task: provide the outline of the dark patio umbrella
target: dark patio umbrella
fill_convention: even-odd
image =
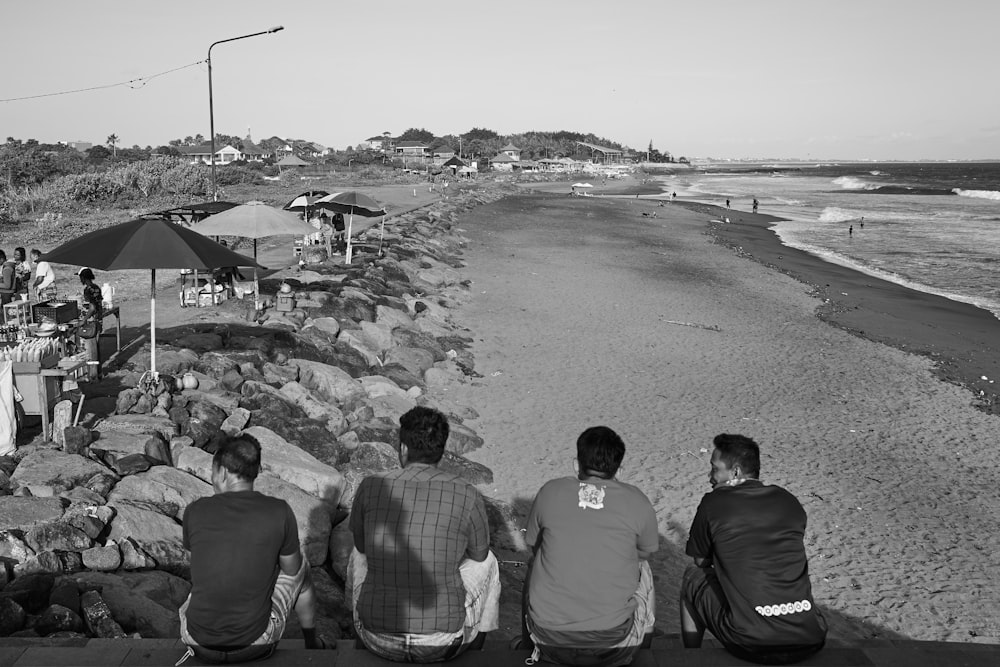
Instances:
[[[386,212],[383,206],[367,195],[354,191],[335,193],[321,198],[314,203],[315,207],[334,211],[350,215],[346,231],[347,245],[345,263],[350,264],[352,260],[352,251],[351,238],[353,230],[353,216],[372,217],[385,216]]]
[[[252,259],[236,253],[201,234],[161,218],[147,217],[134,220],[90,232],[68,242],[43,255],[44,261],[90,267],[104,270],[151,269],[150,316],[151,350],[151,374],[157,378],[155,363],[155,278],[157,268],[183,269],[187,268],[210,269],[233,266],[263,268]]]
[[[297,212],[307,212],[316,200],[329,194],[329,192],[322,190],[311,190],[301,194],[294,198],[281,208],[285,210]]]

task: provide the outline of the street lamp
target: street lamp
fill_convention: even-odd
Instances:
[[[208,50],[207,64],[208,68],[209,101],[210,119],[211,151],[210,157],[211,177],[211,184],[213,200],[217,200],[215,156],[214,110],[213,103],[212,80],[212,69],[211,52],[213,47],[219,44],[277,32],[283,30],[283,26],[277,26],[268,30],[217,41],[211,44]]]

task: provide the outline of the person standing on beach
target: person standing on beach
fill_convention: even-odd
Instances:
[[[850,225],[849,228],[849,236],[853,236],[853,225]]]
[[[758,200],[754,197],[753,199],[752,206],[752,210],[755,215],[758,211],[758,208],[759,204]]]
[[[864,227],[864,218],[862,215],[859,225],[862,230]]]
[[[726,201],[726,208],[729,209],[730,207],[730,199],[727,198]]]
[[[692,524],[685,552],[695,560],[685,571],[681,587],[680,606],[682,640],[686,648],[699,648],[706,628],[733,654],[741,659],[770,664],[787,664],[802,660],[819,651],[824,645],[828,626],[813,600],[804,545],[806,514],[798,500],[785,489],[759,481],[760,457],[758,443],[742,435],[720,434],[714,438],[710,477],[711,492],[703,496]]]
[[[548,481],[537,494],[528,517],[526,540],[533,550],[524,585],[522,601],[522,646],[533,649],[533,659],[568,664],[627,665],[653,628],[655,617],[654,585],[648,559],[659,547],[658,528],[655,512],[648,498],[636,487],[614,479],[626,452],[624,442],[611,428],[600,426],[586,429],[577,439],[576,475]]]

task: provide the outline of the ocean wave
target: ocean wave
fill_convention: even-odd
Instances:
[[[851,211],[837,207],[825,207],[817,220],[821,222],[842,222],[852,220],[856,220],[861,217],[857,212]]]
[[[878,188],[881,186],[865,182],[853,176],[843,176],[834,180],[833,183],[840,186],[844,189],[851,190],[873,190]]]
[[[1000,191],[990,190],[967,190],[956,188],[950,191],[960,196],[966,197],[996,200],[1000,200]]]

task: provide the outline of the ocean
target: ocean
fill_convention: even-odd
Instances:
[[[809,252],[817,257],[919,290],[975,305],[1000,317],[1000,163],[867,163],[810,164],[706,165],[684,173],[656,177],[668,193],[677,192],[677,197],[721,205],[729,198],[733,209],[749,213],[754,196],[759,202],[761,212],[785,218],[772,227],[784,244]]]

